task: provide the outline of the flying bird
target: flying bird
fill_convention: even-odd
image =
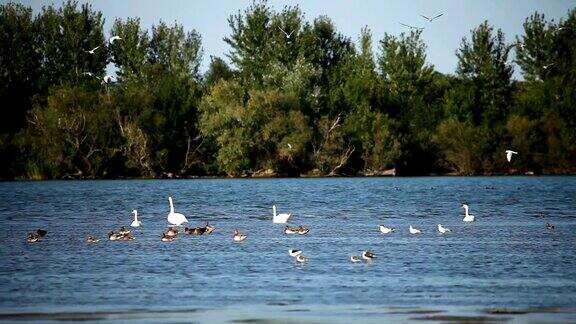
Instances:
[[[442,13],[440,14],[439,14],[431,18],[428,17],[421,14],[419,15],[422,17],[426,19],[430,22],[431,22],[436,19],[442,16],[444,14]]]
[[[506,151],[506,157],[508,162],[512,162],[511,161],[513,154],[518,154],[518,152],[510,150],[506,150],[505,153]]]
[[[92,77],[90,76],[94,76],[95,75],[91,72],[83,72],[83,75],[86,75]]]
[[[289,34],[280,27],[278,27],[286,36],[286,38],[290,38],[290,37],[294,31],[294,30],[291,32]]]
[[[90,50],[86,51],[86,52],[90,54],[94,54],[95,52],[100,46],[98,46]]]
[[[115,40],[119,40],[123,39],[119,36],[113,36],[109,38],[109,43],[112,44],[113,44]]]
[[[402,23],[403,22],[400,22],[398,23],[406,27],[413,29],[419,30],[423,30],[425,29],[421,27],[417,27]]]
[[[554,65],[556,63],[549,63],[551,64],[544,65],[543,68],[545,70]]]

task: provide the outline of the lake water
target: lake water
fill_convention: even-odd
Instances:
[[[104,312],[108,314],[131,314],[132,318],[148,318],[137,314],[155,313],[150,318],[187,316],[218,316],[226,313],[255,315],[279,309],[296,313],[313,309],[317,315],[329,309],[367,310],[380,307],[406,309],[568,308],[576,306],[576,177],[431,177],[427,178],[343,178],[155,180],[16,182],[0,182],[0,312],[7,320],[6,314]],[[191,226],[202,226],[208,221],[217,228],[211,236],[182,236],[171,243],[159,240],[167,226],[168,196],[174,197],[176,211],[187,215]],[[138,210],[143,229],[135,231],[136,241],[107,241],[105,233],[131,223],[133,208]],[[285,236],[282,224],[272,224],[272,204],[281,212],[293,213],[289,224],[311,227],[307,236]],[[367,249],[377,252],[379,258],[372,263],[352,264],[348,258]],[[310,259],[305,265],[297,265],[287,253],[290,248],[302,249]],[[26,234],[38,228],[47,229],[48,235],[33,245],[26,242]],[[463,223],[462,202],[467,202],[476,218],[474,223]],[[236,243],[231,240],[234,227],[248,235],[247,241]],[[397,228],[394,234],[382,235],[378,229],[379,223]],[[449,235],[439,235],[436,229],[438,222],[453,230]],[[89,235],[97,235],[101,240],[97,245],[82,242]],[[422,230],[422,235],[414,236],[408,233],[409,224]],[[548,221],[557,228],[552,231],[545,228]],[[367,312],[352,317],[370,318]],[[339,313],[327,311],[336,320]]]

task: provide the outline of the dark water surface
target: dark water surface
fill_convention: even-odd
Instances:
[[[149,310],[169,310],[267,305],[292,307],[354,305],[408,307],[567,307],[576,306],[576,177],[438,177],[430,178],[245,179],[15,182],[0,183],[0,313]],[[187,215],[191,226],[202,226],[208,221],[217,227],[212,236],[183,236],[172,242],[161,242],[160,238],[166,227],[169,194],[175,199],[176,211]],[[131,209],[138,209],[143,227],[135,232],[136,241],[106,241],[106,233],[132,222]],[[289,224],[310,226],[311,230],[307,236],[284,236],[282,224],[272,224],[272,204],[276,204],[280,212],[292,212]],[[366,249],[373,250],[380,257],[371,264],[351,264],[349,257]],[[310,260],[306,265],[296,265],[286,252],[291,248],[303,249]],[[25,243],[26,233],[39,228],[48,229],[48,236],[34,244]],[[468,202],[477,222],[468,225],[463,222],[462,201]],[[243,243],[233,243],[231,233],[236,227],[249,236]],[[389,235],[379,234],[378,224],[396,227],[398,232]],[[435,229],[439,222],[452,229],[452,234],[441,236]],[[90,245],[82,242],[87,235],[98,235],[101,243]],[[422,230],[420,236],[412,236],[407,232],[410,224]],[[553,232],[544,228],[547,221],[557,226]]]

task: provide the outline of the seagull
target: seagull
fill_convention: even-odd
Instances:
[[[463,219],[464,222],[473,222],[475,218],[474,216],[469,214],[469,206],[467,204],[463,204],[462,207],[463,208],[465,209],[465,217]]]
[[[395,231],[395,228],[392,228],[386,227],[383,225],[379,225],[380,232],[384,234],[386,234],[391,233]]]
[[[442,224],[438,224],[438,231],[442,234],[444,234],[448,232],[450,232],[452,231],[448,228],[442,226]]]
[[[280,27],[278,27],[286,36],[286,38],[290,38],[290,37],[294,31],[294,30],[289,34]]]
[[[296,256],[295,260],[299,263],[301,263],[301,264],[306,262],[307,260],[308,262],[308,257],[306,257],[300,254],[301,255]]]
[[[83,75],[86,75],[92,77],[90,76],[94,76],[95,75],[91,72],[83,72]]]
[[[510,150],[506,150],[505,153],[506,151],[506,157],[508,162],[512,162],[511,161],[513,154],[518,154],[518,152]]]
[[[296,257],[302,254],[304,252],[301,250],[295,249],[292,249],[288,250],[288,252],[291,257]]]
[[[239,242],[245,240],[247,237],[247,235],[242,234],[236,229],[234,229],[233,234],[233,240],[237,242]]]
[[[444,14],[442,13],[440,14],[439,14],[431,18],[428,17],[420,14],[420,16],[426,19],[430,22],[431,22],[435,19],[440,17]]]
[[[361,262],[361,260],[360,256],[354,255],[352,256],[351,256],[350,260],[352,261],[350,262],[356,263]]]
[[[419,30],[423,30],[425,29],[421,27],[417,27],[402,23],[403,22],[400,22],[398,23],[406,27],[413,29]]]
[[[133,210],[134,216],[134,220],[131,224],[131,227],[139,227],[141,226],[141,222],[138,219],[137,214],[137,210],[135,210],[137,209]]]
[[[550,67],[554,65],[555,63],[554,62],[543,66],[543,69],[546,70]]]
[[[112,43],[116,40],[120,40],[123,39],[119,36],[113,36],[109,38],[109,43],[112,44],[114,44]]]
[[[412,227],[412,226],[411,224],[409,230],[410,234],[420,234],[421,232],[420,230]]]
[[[369,261],[374,259],[376,258],[376,254],[370,251],[363,251],[362,254],[362,258]]]
[[[87,53],[91,54],[95,54],[95,51],[101,46],[98,46],[90,50],[86,51]]]

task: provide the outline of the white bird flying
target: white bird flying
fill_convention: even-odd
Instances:
[[[171,224],[178,226],[184,223],[188,222],[186,218],[183,214],[179,213],[175,213],[174,208],[172,197],[168,197],[170,206],[170,211],[167,218],[168,222]]]
[[[134,221],[131,223],[131,227],[139,227],[141,226],[141,222],[138,219],[137,212],[136,208],[135,210],[133,210],[134,217]]]
[[[506,157],[508,162],[512,162],[511,161],[513,154],[518,154],[518,152],[510,150],[506,150],[505,153],[506,151]]]
[[[280,27],[278,27],[286,36],[286,38],[290,38],[290,37],[294,31],[294,30],[291,32],[289,34]]]
[[[438,224],[438,231],[442,234],[444,234],[448,232],[452,232],[451,231],[450,229],[445,227],[441,224]]]
[[[276,206],[274,205],[272,206],[273,210],[273,223],[286,223],[289,218],[290,218],[291,214],[283,213],[277,214],[276,211]]]
[[[101,46],[98,46],[90,50],[86,51],[87,53],[91,54],[95,54],[95,51]]]
[[[419,27],[417,27],[402,23],[403,22],[400,22],[398,23],[406,27],[413,29],[419,30],[423,30],[425,28]]]
[[[113,44],[115,40],[119,40],[123,39],[119,36],[113,36],[109,38],[109,43],[112,44]]]
[[[439,14],[431,18],[427,17],[428,16],[420,15],[420,16],[426,19],[430,22],[431,22],[437,18],[441,17],[444,14],[442,13],[440,14]]]
[[[95,75],[91,72],[83,72],[83,75],[86,75],[92,77],[90,76],[94,76]]]
[[[420,234],[421,232],[420,230],[413,227],[412,226],[411,224],[409,230],[410,234]]]
[[[467,204],[463,204],[462,207],[463,208],[465,209],[465,217],[463,219],[464,222],[473,222],[475,218],[473,215],[469,214],[469,206]]]

